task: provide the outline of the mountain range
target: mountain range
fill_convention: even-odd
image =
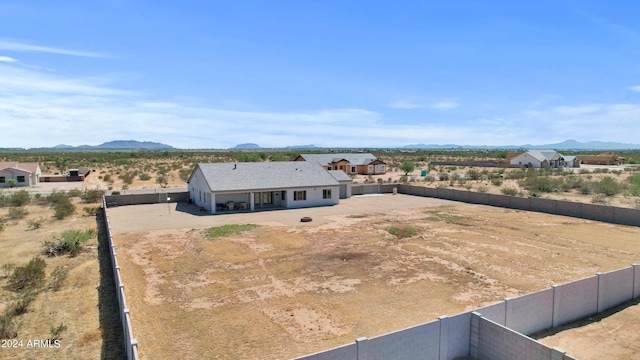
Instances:
[[[444,150],[501,149],[509,150],[530,149],[576,150],[640,150],[640,144],[596,141],[581,142],[576,140],[571,139],[558,143],[535,145],[530,144],[497,146],[491,145],[469,145],[447,144],[413,144],[395,147],[379,147],[386,149],[421,149]],[[116,140],[97,145],[86,145],[74,146],[62,144],[51,147],[32,148],[28,150],[140,150],[176,150],[173,146],[161,143],[148,141],[126,140]],[[254,143],[245,143],[234,146],[231,150],[279,149],[323,149],[313,144],[303,145],[297,145],[278,147],[263,147]],[[0,150],[25,150],[14,148],[0,148]],[[365,147],[369,149],[375,149],[375,147]],[[355,145],[352,149],[358,149]],[[346,149],[350,147],[340,147]]]

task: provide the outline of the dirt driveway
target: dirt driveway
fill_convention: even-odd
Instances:
[[[183,203],[157,204],[118,207],[108,209],[113,233],[149,230],[210,227],[228,224],[240,224],[249,223],[263,225],[312,226],[332,221],[332,217],[339,215],[359,214],[365,212],[383,212],[393,210],[432,207],[455,204],[450,201],[431,198],[424,198],[407,195],[376,194],[372,195],[357,196],[341,200],[338,205],[332,206],[297,209],[275,210],[250,213],[213,215],[207,212],[200,212],[197,206]],[[309,223],[300,223],[300,217],[312,217],[313,221]]]
[[[200,216],[165,205],[130,206],[108,209],[135,332],[143,359],[181,358],[272,359],[295,357],[348,343],[361,336],[371,337],[475,308],[561,283],[626,266],[638,260],[640,228],[615,225],[573,218],[409,196],[389,195],[354,197],[337,206],[233,215]],[[229,223],[252,223],[260,226],[237,235],[217,238],[207,238],[205,228]],[[299,223],[301,216],[313,216],[313,223]]]

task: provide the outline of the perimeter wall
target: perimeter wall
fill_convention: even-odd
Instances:
[[[354,343],[297,358],[299,360],[368,360],[391,359],[420,359],[449,360],[459,357],[470,356],[475,359],[507,360],[516,358],[529,359],[569,360],[573,358],[561,349],[549,347],[526,336],[534,333],[584,318],[640,297],[640,265],[635,265],[560,285],[512,299],[508,298],[495,304],[449,317],[441,316],[438,320],[370,338],[360,337]]]

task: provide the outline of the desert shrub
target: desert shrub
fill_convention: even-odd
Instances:
[[[0,339],[11,339],[17,337],[19,326],[19,324],[12,313],[7,311],[0,315]]]
[[[382,184],[384,181],[382,178],[377,178],[377,183]]]
[[[57,266],[50,275],[49,282],[49,288],[54,291],[58,291],[61,287],[63,282],[65,281],[68,276],[70,270],[62,266]]]
[[[472,180],[480,180],[481,176],[481,172],[480,172],[477,170],[473,169],[469,169],[467,172],[466,177],[467,179]]]
[[[0,217],[0,231],[4,231],[4,225],[6,221],[3,217]]]
[[[143,181],[150,180],[151,178],[152,177],[148,174],[146,173],[142,173],[139,175],[139,179]]]
[[[442,181],[448,181],[449,179],[449,174],[444,172],[441,172],[439,175],[439,180]]]
[[[105,191],[96,189],[91,189],[93,190],[85,190],[81,197],[82,200],[86,203],[97,203],[101,201],[103,196],[105,195]]]
[[[103,181],[108,182],[112,182],[112,179],[110,174],[105,174],[102,178]]]
[[[120,191],[119,191],[115,190],[117,191],[113,191],[112,190],[111,195],[119,195],[121,194]]]
[[[89,230],[84,231],[78,230],[65,230],[59,237],[55,237],[52,241],[46,241],[42,244],[45,248],[45,253],[49,256],[55,256],[63,254],[67,254],[71,257],[78,255],[83,248],[85,242],[87,242],[93,235],[93,231]]]
[[[608,204],[607,196],[603,194],[597,194],[592,198],[591,202],[595,204]]]
[[[605,176],[604,178],[594,184],[594,188],[595,192],[599,194],[603,194],[607,196],[613,196],[617,194],[621,191],[621,184],[612,177],[610,176]]]
[[[230,224],[216,227],[209,228],[206,232],[207,237],[212,238],[228,236],[234,235],[253,229],[258,226],[254,224]]]
[[[192,172],[192,169],[188,168],[184,168],[184,169],[179,170],[179,178],[185,182],[187,182]]]
[[[167,176],[163,174],[159,174],[156,178],[156,183],[160,184],[162,188],[166,188],[168,185],[168,176]]]
[[[40,287],[44,284],[46,263],[42,258],[37,256],[32,258],[27,265],[21,266],[14,268],[13,272],[8,281],[8,288],[14,291],[18,291],[29,288],[36,288]]]
[[[417,229],[413,227],[395,227],[395,226],[387,229],[388,232],[398,238],[404,238],[413,236],[417,233]]]
[[[404,175],[402,175],[399,179],[400,182],[403,183],[407,183],[409,179],[408,176]]]
[[[98,209],[98,207],[83,207],[83,212],[88,216],[96,216]]]
[[[58,192],[54,190],[51,194],[46,197],[45,199],[48,204],[53,207],[59,203],[69,200],[69,197],[67,193],[63,192]]]
[[[29,193],[25,190],[21,190],[11,194],[11,195],[9,199],[9,205],[13,207],[19,207],[27,205],[30,203],[30,197]]]
[[[11,209],[10,207],[7,215],[7,219],[12,220],[19,220],[24,218],[29,214],[28,210],[22,207],[12,207]]]
[[[119,175],[118,177],[123,181],[123,183],[128,185],[132,183],[135,178],[137,174],[137,171],[130,171],[132,172],[127,172]]]
[[[39,229],[42,225],[43,219],[39,218],[40,219],[31,219],[27,221],[27,225],[29,230],[34,230]]]
[[[501,190],[502,194],[511,196],[515,196],[518,194],[518,190],[514,188],[508,187],[502,187]]]
[[[477,189],[478,192],[482,193],[486,193],[488,192],[488,188],[485,186],[479,186]]]
[[[10,306],[11,313],[14,315],[21,315],[27,312],[29,307],[33,301],[37,298],[38,292],[36,289],[30,287],[18,292],[12,299],[12,302]]]
[[[430,175],[427,175],[424,179],[425,182],[431,183],[435,181],[435,177]]]
[[[73,190],[69,190],[67,194],[69,198],[79,197],[83,194],[82,191],[75,189],[71,189]]]
[[[60,220],[70,216],[74,213],[75,213],[75,205],[71,203],[72,202],[68,199],[64,202],[62,202],[56,205],[54,215],[55,218],[60,219]]]
[[[503,179],[500,177],[495,177],[491,178],[491,183],[496,186],[500,187],[503,183]]]
[[[50,329],[50,340],[55,341],[55,340],[59,340],[62,333],[67,330],[67,326],[63,323],[61,323],[57,326],[52,326]]]
[[[10,276],[12,274],[15,267],[15,264],[13,263],[4,263],[1,268],[3,272],[3,276],[6,278]]]

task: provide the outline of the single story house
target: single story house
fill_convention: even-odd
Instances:
[[[619,156],[612,152],[606,152],[596,155],[579,155],[582,164],[599,165],[620,165],[624,164],[624,157]]]
[[[39,164],[40,163],[0,162],[0,187],[27,186],[37,185],[40,181],[41,171]]]
[[[542,168],[547,167],[551,168],[570,167],[580,167],[580,159],[575,156],[564,156],[556,151],[552,150],[527,150],[525,152],[511,158],[510,164],[514,165],[518,165],[535,168]]]
[[[331,154],[300,154],[294,161],[298,161],[317,162],[327,170],[341,170],[348,174],[374,175],[385,174],[387,169],[386,163],[378,159],[373,155],[369,153],[335,153]]]
[[[337,205],[340,197],[348,197],[350,193],[350,177],[348,185],[343,177],[334,175],[315,162],[250,162],[228,163],[198,163],[187,181],[190,200],[198,206],[214,214],[221,211],[253,211],[274,208],[298,208]]]

